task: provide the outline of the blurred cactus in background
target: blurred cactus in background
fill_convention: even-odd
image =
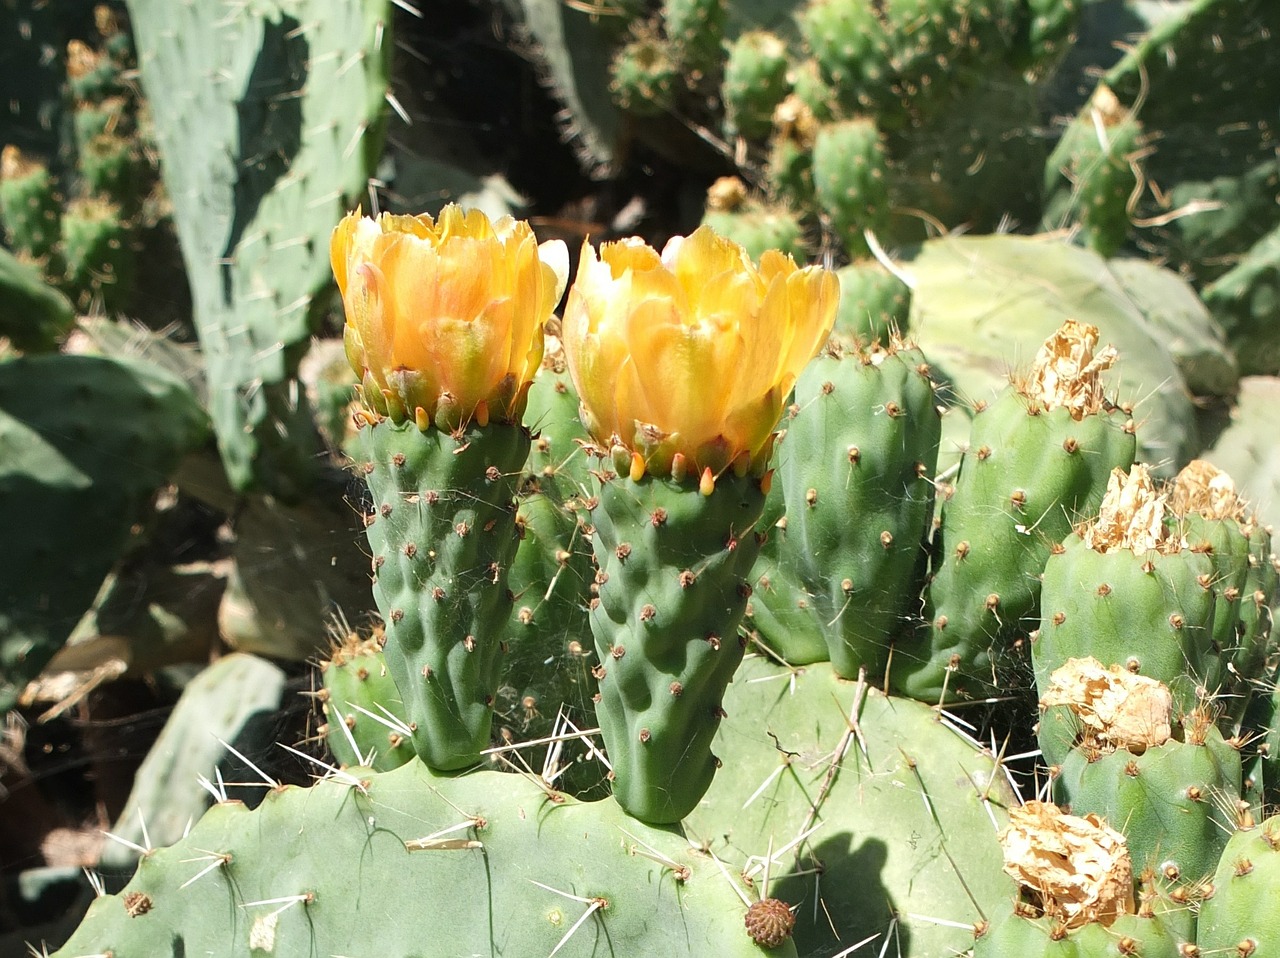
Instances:
[[[0,0],[0,702],[9,716],[0,743],[0,952],[68,955],[418,953],[758,955],[1263,955],[1271,945],[1280,658],[1272,627],[1280,573],[1270,531],[1280,515],[1273,423],[1280,386],[1280,7],[1269,0],[263,0]],[[408,894],[440,921],[379,923]]]

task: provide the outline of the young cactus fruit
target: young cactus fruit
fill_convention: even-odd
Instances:
[[[1158,493],[1145,465],[1135,465],[1128,474],[1119,469],[1113,472],[1098,517],[1069,535],[1045,565],[1041,600],[1042,616],[1038,637],[1031,643],[1037,686],[1045,688],[1051,674],[1069,659],[1091,656],[1169,685],[1178,713],[1188,713],[1221,685],[1221,656],[1211,641],[1215,607],[1213,558],[1203,552],[1193,551],[1167,515],[1167,498]]]
[[[1222,955],[1237,958],[1260,958],[1280,950],[1280,929],[1277,925],[1275,903],[1280,893],[1280,816],[1274,816],[1255,826],[1238,830],[1229,838],[1212,879],[1213,895],[1201,904],[1197,930],[1197,943],[1200,955]]]
[[[348,633],[321,664],[322,690],[316,695],[322,706],[325,723],[323,731],[330,750],[341,766],[366,766],[379,771],[389,771],[406,763],[414,757],[410,729],[400,716],[403,710],[399,695],[387,668],[382,650],[383,632],[379,629],[366,639],[353,632]]]
[[[1079,717],[1083,729],[1078,742],[1062,759],[1054,779],[1054,798],[1077,814],[1097,813],[1124,832],[1135,872],[1154,874],[1175,900],[1199,897],[1201,881],[1211,872],[1231,830],[1240,796],[1241,760],[1238,751],[1223,740],[1208,711],[1200,708],[1175,719],[1172,696],[1165,685],[1115,667],[1106,672],[1095,659],[1072,660],[1055,672],[1043,703],[1063,703]]]
[[[1174,479],[1170,493],[1170,506],[1192,550],[1210,555],[1215,572],[1212,588],[1216,599],[1212,632],[1214,648],[1224,657],[1223,692],[1229,713],[1238,719],[1248,702],[1253,682],[1262,675],[1271,637],[1270,606],[1275,596],[1275,568],[1272,562],[1270,534],[1251,513],[1230,476],[1204,460],[1193,460]]]
[[[438,218],[384,215],[376,220],[349,214],[333,233],[332,261],[347,313],[345,337],[349,361],[362,380],[361,469],[374,500],[365,525],[373,557],[374,595],[386,627],[385,660],[398,688],[418,756],[434,769],[455,770],[473,765],[488,745],[504,641],[513,603],[506,579],[518,543],[514,497],[529,451],[530,435],[520,422],[530,381],[542,357],[542,325],[559,298],[567,268],[563,244],[537,246],[529,226],[506,219],[491,223],[483,214],[450,206]]]
[[[906,638],[896,647],[890,681],[903,695],[935,703],[942,697],[977,698],[991,694],[1018,667],[1013,645],[1032,630],[1040,599],[1040,577],[1052,549],[1070,530],[1073,518],[1093,513],[1101,501],[1110,470],[1131,465],[1136,447],[1131,421],[1105,398],[1102,376],[1117,359],[1114,347],[1098,348],[1099,332],[1094,326],[1068,321],[1043,343],[1028,375],[975,415],[969,445],[953,488],[943,491],[940,532],[935,536],[932,578],[926,594],[924,626],[918,636]]]
[[[1133,111],[1124,107],[1107,84],[1100,84],[1081,114],[1072,121],[1047,162],[1044,187],[1047,198],[1045,222],[1049,228],[1059,228],[1075,221],[1079,222],[1085,244],[1105,256],[1112,256],[1124,245],[1129,229],[1132,198],[1140,183],[1139,166],[1143,149],[1143,127]]]
[[[747,580],[763,534],[759,527],[770,477],[768,463],[780,410],[800,368],[815,354],[833,324],[837,294],[835,276],[817,268],[802,269],[778,251],[765,252],[757,268],[743,249],[705,228],[670,241],[661,254],[636,239],[603,245],[599,254],[585,245],[563,324],[565,352],[582,404],[582,420],[598,445],[613,451],[615,470],[601,472],[598,501],[592,513],[599,594],[591,612],[599,685],[597,715],[615,780],[615,796],[628,813],[646,822],[677,822],[692,810],[710,785],[718,760],[710,753],[724,691],[744,652],[737,631],[751,590]]]
[[[910,615],[917,592],[908,586],[921,568],[934,500],[934,476],[942,426],[927,363],[917,348],[891,337],[887,345],[844,350],[833,343],[799,378],[781,449],[779,471],[786,507],[785,529],[776,533],[778,563],[799,573],[807,606],[826,639],[829,658],[839,676],[856,680],[861,668],[878,685],[887,665],[892,640]],[[784,595],[780,601],[796,603],[796,595]]]

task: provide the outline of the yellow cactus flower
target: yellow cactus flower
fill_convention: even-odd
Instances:
[[[375,219],[351,212],[336,227],[331,240],[331,260],[346,312],[345,342],[348,359],[361,381],[363,401],[374,413],[451,430],[470,422],[519,422],[529,385],[543,354],[543,325],[558,302],[567,280],[568,258],[562,241],[537,244],[529,224],[506,217],[491,222],[482,212],[449,205],[437,217],[383,214]]]
[[[705,479],[732,466],[740,475],[750,468],[759,475],[767,464],[773,432],[798,373],[823,345],[833,325],[840,288],[834,273],[817,267],[798,268],[791,258],[776,250],[766,252],[757,268],[742,247],[703,227],[687,237],[674,237],[660,253],[636,238],[602,245],[599,256],[585,243],[563,321],[563,336],[568,365],[582,404],[583,422],[595,440],[606,448],[621,446],[632,452],[631,476],[682,474],[691,469]]]

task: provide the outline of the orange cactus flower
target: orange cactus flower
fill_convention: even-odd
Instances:
[[[674,237],[660,254],[637,238],[602,245],[598,255],[585,243],[577,275],[569,296],[563,323],[564,346],[571,375],[581,398],[583,421],[596,441],[608,448],[621,446],[633,453],[631,474],[719,474],[731,465],[737,473],[764,471],[772,446],[772,435],[798,373],[823,345],[833,326],[840,288],[834,273],[818,267],[799,268],[788,255],[768,250],[756,267],[743,248],[703,226],[688,237]]]
[[[449,205],[434,220],[430,215],[362,217],[358,210],[342,218],[331,239],[331,262],[346,310],[345,342],[347,357],[361,381],[363,403],[373,411],[397,421],[413,420],[451,430],[470,422],[518,422],[523,413],[528,387],[543,355],[543,325],[559,301],[567,279],[568,258],[562,241],[537,244],[529,224],[506,217],[491,222],[484,213]]]

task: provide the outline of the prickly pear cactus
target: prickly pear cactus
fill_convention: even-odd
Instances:
[[[475,764],[489,740],[503,648],[502,636],[514,603],[506,578],[517,543],[514,495],[529,449],[529,434],[522,426],[497,423],[460,429],[452,434],[433,428],[421,430],[415,422],[383,420],[360,429],[361,471],[369,485],[374,504],[365,527],[373,557],[374,594],[386,625],[388,666],[401,695],[417,753],[435,769],[457,770]]]
[[[52,349],[60,338],[69,332],[75,317],[70,303],[56,290],[45,284],[38,270],[14,257],[9,251],[0,249],[0,335],[8,338],[15,347],[24,351],[35,352]]]
[[[236,802],[216,804],[179,844],[146,855],[123,892],[97,899],[79,929],[56,955],[62,958],[91,954],[267,953],[282,957],[364,953],[376,939],[379,951],[398,954],[597,955],[604,949],[624,947],[636,954],[745,958],[767,953],[747,935],[748,892],[677,832],[649,827],[625,816],[612,800],[587,805],[546,791],[520,776],[485,772],[456,777],[436,776],[416,761],[390,773],[354,769],[305,789],[290,786],[271,789],[255,812]],[[423,920],[390,920],[372,929],[368,917],[392,891],[417,903]],[[768,955],[795,956],[794,946],[784,939]]]
[[[1069,659],[1092,656],[1105,663],[1115,663],[1169,685],[1179,713],[1191,712],[1199,702],[1219,691],[1223,678],[1223,652],[1212,643],[1216,600],[1214,564],[1209,555],[1193,550],[1166,513],[1167,498],[1156,490],[1146,466],[1135,465],[1128,475],[1118,468],[1112,475],[1098,517],[1080,526],[1050,556],[1043,575],[1040,631],[1031,644],[1037,683],[1042,688],[1052,673]]]
[[[1135,871],[1123,835],[1097,814],[1073,815],[1045,802],[1030,802],[1010,812],[1010,826],[999,836],[1007,874],[1013,881],[1010,895],[990,913],[975,937],[974,958],[1001,958],[1031,954],[1067,958],[1138,954],[1160,958],[1181,958],[1194,953],[1193,913],[1184,905],[1162,898],[1144,877],[1140,895],[1135,896]]]
[[[745,639],[736,634],[750,594],[750,571],[765,535],[754,528],[765,505],[759,478],[723,474],[706,496],[699,493],[696,479],[616,476],[602,483],[592,518],[600,590],[591,612],[599,686],[596,711],[615,778],[615,795],[630,815],[653,823],[677,822],[693,809],[708,787],[719,764],[711,743],[723,712],[721,698],[742,657]]]
[[[335,3],[324,0],[289,0],[268,4],[134,0],[128,5],[136,32],[139,69],[163,160],[162,170],[192,290],[195,319],[207,367],[212,417],[228,475],[237,489],[266,484],[275,495],[297,496],[309,483],[320,441],[293,378],[331,280],[323,251],[335,221],[361,197],[381,147],[380,133],[391,45],[388,0]]]
[[[1273,816],[1260,824],[1239,829],[1229,838],[1212,879],[1213,895],[1201,904],[1197,930],[1197,944],[1203,954],[1234,954],[1240,956],[1265,955],[1280,947],[1280,930],[1276,929],[1271,903],[1280,889],[1280,858],[1275,857],[1280,849],[1280,816]]]
[[[1140,164],[1143,147],[1143,127],[1132,110],[1124,106],[1109,87],[1101,83],[1079,116],[1072,120],[1047,162],[1045,180],[1046,209],[1045,224],[1049,229],[1066,228],[1078,222],[1084,244],[1104,256],[1114,255],[1126,241],[1130,227],[1130,209],[1137,199]]]

